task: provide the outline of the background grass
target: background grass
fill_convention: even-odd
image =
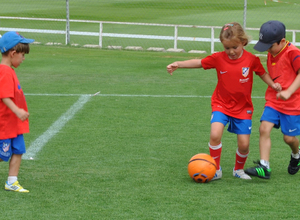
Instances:
[[[77,0],[69,0],[70,12],[70,18],[80,20],[105,21],[131,22],[146,23],[173,24],[211,26],[222,26],[227,23],[235,21],[249,28],[259,28],[261,24],[269,20],[279,20],[283,22],[290,31],[292,29],[299,30],[298,20],[300,19],[299,14],[300,3],[296,0],[292,0],[288,2],[275,2],[268,0],[253,0],[247,2],[246,22],[244,19],[244,1],[238,0],[233,0],[225,2],[217,0],[205,1],[207,0],[187,0],[183,2],[178,0],[174,1],[166,0],[148,0],[144,1],[130,0],[123,1],[115,0],[98,1],[98,0],[85,1]],[[1,4],[2,11],[1,16],[29,17],[30,18],[53,18],[66,19],[66,2],[61,0],[53,0],[50,5],[47,1],[27,0],[11,0]],[[104,24],[103,29],[104,33],[151,35],[174,36],[174,27],[165,27],[132,25]],[[126,38],[104,37],[102,46],[105,48],[112,45],[125,47],[130,46],[140,46],[145,50],[150,47],[158,47],[167,49],[175,47],[173,40],[154,40]],[[56,30],[64,31],[67,28],[65,22],[42,21],[14,20],[0,19],[0,27],[7,27]],[[65,44],[65,36],[62,34],[44,34],[26,33],[27,37],[35,39],[43,44],[50,42]],[[203,50],[209,52],[211,51],[210,41],[206,43],[200,42],[178,41],[178,48],[188,51],[193,50]],[[211,29],[185,28],[179,28],[179,36],[209,38],[211,34]],[[81,31],[99,33],[99,24],[93,24],[78,22],[70,22],[71,31]],[[86,44],[90,44],[99,45],[99,37],[70,35],[70,44],[78,44],[82,46]],[[258,40],[258,31],[251,31],[247,31],[253,40]],[[222,45],[216,42],[215,51],[223,50]],[[214,29],[215,38],[218,38],[220,29]],[[292,41],[292,34],[288,31],[287,38]],[[300,32],[296,32],[296,38],[297,40]],[[250,52],[255,52],[251,46]]]
[[[204,184],[194,183],[187,174],[187,163],[194,154],[202,152],[208,153],[210,109],[210,99],[197,97],[152,97],[118,96],[118,94],[137,95],[187,95],[202,96],[211,95],[216,84],[216,76],[213,71],[195,70],[179,70],[171,77],[166,71],[166,65],[176,60],[190,59],[195,57],[187,54],[159,53],[105,50],[64,47],[52,47],[32,45],[31,50],[25,61],[17,70],[18,76],[24,91],[29,94],[80,94],[77,96],[58,96],[26,95],[30,113],[31,133],[25,135],[27,147],[69,108],[81,94],[93,94],[101,89],[101,95],[93,97],[66,125],[62,130],[49,141],[33,160],[23,160],[19,177],[21,183],[31,191],[27,195],[0,191],[4,204],[19,204],[14,209],[1,208],[3,216],[25,219],[185,219],[193,218],[224,219],[252,219],[265,218],[296,219],[297,213],[289,211],[296,208],[298,199],[296,193],[299,175],[290,176],[287,172],[290,150],[284,145],[279,131],[274,130],[272,135],[273,143],[271,159],[272,179],[268,181],[257,179],[245,181],[232,177],[236,147],[236,136],[224,131],[223,143],[224,147],[221,161],[224,176],[221,180]],[[264,103],[264,98],[255,98],[253,101],[256,109],[253,120],[253,133],[251,137],[251,152],[246,167],[252,166],[252,160],[259,159],[258,146],[258,135],[259,119]],[[253,95],[263,97],[265,86],[257,76],[255,78]],[[8,163],[2,163],[1,175],[3,184],[7,175]],[[47,59],[43,59],[43,54],[47,54]]]
[[[253,179],[249,182],[232,177],[236,147],[236,136],[225,131],[222,141],[224,146],[221,162],[224,176],[221,180],[204,184],[194,183],[187,174],[187,166],[189,159],[197,153],[207,153],[210,128],[209,122],[211,113],[209,96],[213,93],[217,80],[215,70],[191,69],[183,69],[176,71],[172,77],[166,71],[167,64],[175,61],[202,57],[207,55],[193,55],[185,53],[167,53],[101,50],[76,47],[32,45],[30,53],[22,65],[16,70],[27,100],[30,114],[30,133],[25,135],[25,139],[27,147],[42,134],[83,95],[101,91],[100,95],[92,97],[84,106],[43,148],[32,160],[23,160],[19,177],[21,184],[30,190],[29,194],[12,193],[0,190],[2,200],[1,213],[2,218],[28,219],[217,219],[297,219],[297,211],[299,174],[292,176],[286,172],[291,152],[283,142],[281,133],[277,130],[272,131],[272,147],[271,158],[272,176],[270,180]],[[236,19],[241,22],[241,10],[236,8],[234,1],[219,6],[217,1],[211,1],[205,5],[206,1],[188,1],[184,4],[178,1],[113,1],[71,1],[72,19],[86,19],[124,21],[166,22],[175,23],[204,25],[224,23]],[[63,1],[52,1],[50,6],[47,2],[30,0],[22,1],[14,0],[1,4],[4,16],[15,16],[64,18],[64,13],[58,13],[59,9],[65,7]],[[287,27],[297,27],[295,19],[291,22],[285,10],[296,10],[298,6],[268,2],[266,7],[261,0],[249,2],[249,26],[259,27],[262,23],[275,15],[287,21]],[[258,140],[259,119],[265,102],[263,98],[266,87],[259,77],[254,77],[253,95],[254,110],[250,152],[246,167],[253,166],[252,161],[259,159]],[[8,163],[1,163],[0,175],[3,185],[7,177]],[[24,34],[25,37],[40,37],[33,34]],[[27,25],[18,22],[7,25]],[[46,23],[42,27],[49,28],[50,24]],[[0,26],[7,24],[1,20]],[[247,50],[252,51],[251,46],[247,46]]]

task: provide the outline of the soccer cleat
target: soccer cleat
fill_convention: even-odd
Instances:
[[[256,176],[260,178],[266,179],[270,179],[271,173],[271,169],[269,169],[260,163],[260,161],[256,161],[258,162],[253,162],[257,164],[257,166],[256,167],[252,167],[245,170],[245,173],[251,176]]]
[[[296,174],[298,171],[300,167],[300,158],[296,159],[291,156],[291,158],[288,168],[288,173],[292,175]]]
[[[243,169],[239,169],[237,170],[233,170],[233,176],[238,178],[245,179],[252,179],[250,176],[245,173]]]
[[[6,182],[5,186],[5,190],[10,191],[20,192],[24,193],[28,193],[30,191],[25,189],[19,184],[19,182],[17,181],[12,184],[8,184],[8,182]]]
[[[216,172],[213,178],[212,177],[212,181],[215,180],[220,179],[222,176],[222,169],[221,166],[219,170],[216,170]]]

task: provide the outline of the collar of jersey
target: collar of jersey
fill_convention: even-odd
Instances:
[[[288,40],[286,44],[274,57],[272,54],[273,58],[274,58],[278,56],[278,55],[282,53],[282,51],[284,51],[287,47],[289,43],[289,42]]]

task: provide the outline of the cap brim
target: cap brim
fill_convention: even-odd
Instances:
[[[260,52],[262,52],[266,51],[271,47],[273,43],[269,43],[267,44],[260,41],[258,41],[254,47],[254,49]]]
[[[31,43],[35,41],[34,39],[28,39],[24,38],[19,42],[22,43],[27,43],[27,44]]]

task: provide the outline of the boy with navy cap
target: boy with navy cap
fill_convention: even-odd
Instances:
[[[287,169],[289,174],[293,175],[297,173],[300,167],[299,144],[299,139],[295,136],[300,135],[300,89],[298,89],[300,86],[300,50],[285,39],[285,34],[286,32],[285,25],[279,21],[273,20],[263,24],[260,29],[259,40],[253,48],[261,52],[268,51],[267,60],[267,65],[269,73],[274,82],[280,83],[283,89],[278,93],[269,87],[267,88],[265,96],[266,101],[264,110],[260,120],[261,124],[259,129],[260,133],[259,143],[260,155],[260,159],[257,163],[256,167],[249,168],[244,171],[249,175],[266,179],[270,178],[271,172],[269,160],[271,148],[271,142],[270,135],[273,127],[277,128],[281,127],[281,131],[283,135],[284,142],[289,146],[292,152],[290,157],[290,161]]]
[[[20,185],[17,178],[19,171],[22,156],[26,151],[23,134],[29,132],[29,124],[28,120],[29,114],[24,94],[19,82],[16,74],[13,68],[17,68],[25,59],[25,54],[29,54],[29,43],[31,43],[35,40],[25,38],[16,32],[12,31],[4,34],[0,39],[0,50],[2,54],[2,59],[0,65],[0,141],[0,161],[9,161],[9,169],[8,178],[5,184],[5,190],[25,193],[29,192]]]

